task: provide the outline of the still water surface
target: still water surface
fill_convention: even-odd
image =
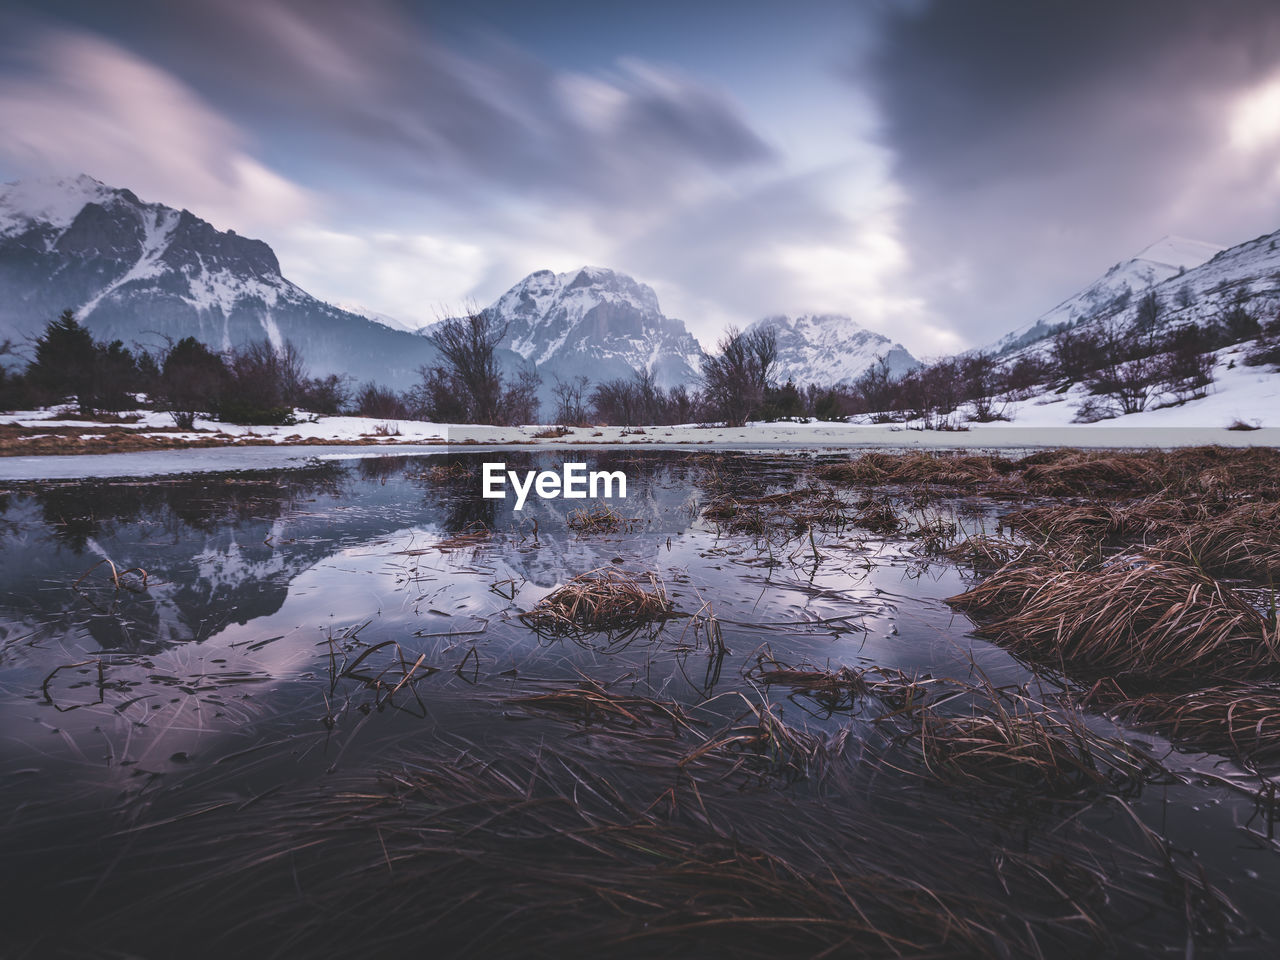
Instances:
[[[377,771],[428,742],[524,749],[571,735],[564,724],[512,706],[510,699],[589,679],[616,691],[661,699],[732,721],[745,697],[770,704],[788,724],[829,735],[853,723],[853,737],[874,737],[869,725],[751,681],[751,670],[763,657],[800,665],[898,668],[910,674],[1032,685],[1044,695],[1060,690],[1000,649],[970,635],[972,624],[941,601],[973,582],[963,569],[923,558],[909,539],[834,529],[794,539],[728,535],[700,516],[707,501],[726,488],[758,494],[790,489],[811,459],[794,455],[583,454],[592,468],[627,471],[630,497],[618,509],[635,523],[623,533],[578,534],[565,521],[578,502],[531,501],[522,512],[478,497],[480,455],[373,458],[283,470],[126,480],[15,485],[0,497],[0,842],[8,854],[6,903],[24,905],[22,925],[47,930],[66,911],[85,916],[107,903],[124,846],[136,853],[136,827],[229,805],[239,808],[356,771]],[[1262,932],[1240,949],[1266,955],[1280,925],[1269,906],[1280,891],[1280,858],[1248,792],[1220,782],[1240,774],[1219,758],[1179,752],[1157,738],[1120,731],[1173,774],[1130,800],[1136,814],[1205,870]],[[602,567],[658,573],[679,611],[715,613],[728,653],[717,659],[688,617],[625,637],[546,638],[518,618],[566,579]],[[958,496],[930,506],[972,533],[992,530],[1000,505]],[[558,469],[564,454],[507,454],[511,469]]]

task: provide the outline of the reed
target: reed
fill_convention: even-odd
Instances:
[[[542,634],[564,636],[580,635],[584,633],[633,629],[676,616],[675,608],[659,578],[653,572],[633,573],[613,568],[601,568],[576,576],[544,598],[531,610],[520,614],[520,620]]]
[[[1012,649],[1017,654],[1064,670],[1147,680],[1262,677],[1280,672],[1273,625],[1239,593],[1187,565],[1133,559],[1115,562],[1097,571],[1063,569],[1039,564],[1004,567],[968,592],[949,598],[947,603],[972,615],[979,624],[978,633]]]
[[[1280,759],[1280,687],[1272,682],[1212,686],[1193,691],[1176,693],[1153,693],[1131,698],[1113,689],[1105,691],[1095,688],[1086,702],[1104,709],[1134,728],[1154,730],[1177,742],[1244,761],[1255,766],[1274,766]]]
[[[636,528],[642,521],[637,517],[626,517],[608,505],[601,504],[593,507],[583,507],[571,511],[567,519],[567,524],[570,529],[586,534],[628,532]]]
[[[949,782],[974,783],[1040,797],[1056,797],[1135,790],[1160,768],[1121,741],[1103,737],[1090,730],[1079,716],[1072,713],[1055,714],[1022,693],[997,692],[989,688],[972,715],[947,716],[930,707],[921,711],[914,736],[927,769],[934,775]]]

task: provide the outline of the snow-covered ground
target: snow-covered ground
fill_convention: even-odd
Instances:
[[[1243,364],[1244,347],[1236,346],[1219,351],[1213,374],[1214,382],[1208,389],[1205,397],[1185,403],[1102,420],[1092,425],[1100,429],[1137,427],[1186,428],[1224,428],[1238,421],[1252,426],[1280,428],[1280,375],[1269,366],[1247,366]],[[996,409],[1011,419],[1006,423],[970,424],[971,430],[986,430],[1004,428],[1081,427],[1073,422],[1079,407],[1090,396],[1084,386],[1078,384],[1062,394],[1047,390],[1022,401],[996,405]]]
[[[640,446],[655,448],[782,449],[809,451],[864,448],[1023,449],[1049,446],[1104,447],[1170,447],[1186,445],[1280,446],[1280,375],[1269,367],[1243,366],[1241,347],[1220,351],[1208,396],[1187,403],[1085,424],[1073,422],[1088,393],[1079,384],[1060,394],[1049,388],[1022,400],[995,405],[1009,420],[986,423],[963,423],[963,411],[951,418],[965,429],[947,431],[927,430],[919,423],[835,423],[826,421],[755,423],[736,428],[697,424],[642,427],[581,427],[550,430],[544,425],[492,427],[344,416],[299,418],[303,421],[293,426],[249,427],[199,419],[191,432],[175,432],[168,414],[139,410],[133,423],[84,421],[62,409],[30,410],[0,416],[0,425],[75,432],[86,439],[120,428],[145,436],[223,444],[215,447],[118,453],[0,457],[0,481],[88,476],[118,476],[279,466],[317,459],[440,453],[480,444],[492,449]],[[1261,428],[1252,430],[1227,429],[1238,422]]]
[[[370,443],[391,442],[413,443],[436,442],[444,439],[449,426],[429,422],[345,416],[316,417],[300,412],[298,424],[287,426],[244,426],[197,418],[192,431],[175,431],[173,418],[167,413],[143,410],[125,411],[123,418],[138,417],[135,422],[121,423],[78,419],[62,407],[0,414],[0,425],[13,425],[31,428],[80,429],[83,437],[93,437],[108,428],[122,428],[146,436],[163,436],[180,440],[198,440],[222,436],[230,443],[247,440],[283,443],[332,442]]]

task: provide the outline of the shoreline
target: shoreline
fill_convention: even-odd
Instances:
[[[1089,425],[1052,428],[982,425],[961,432],[905,430],[899,427],[837,424],[760,424],[742,428],[670,427],[646,428],[576,428],[563,436],[536,438],[546,427],[440,427],[447,435],[423,439],[387,438],[374,441],[357,438],[274,439],[264,436],[172,446],[145,446],[140,449],[27,454],[12,452],[0,457],[0,482],[27,482],[144,477],[270,469],[300,469],[323,462],[389,456],[426,456],[487,450],[496,453],[581,449],[601,452],[642,448],[658,451],[777,452],[812,454],[875,450],[1007,451],[1067,447],[1087,449],[1166,449],[1201,446],[1244,447],[1280,447],[1280,428],[1233,432],[1222,428],[1112,427]]]

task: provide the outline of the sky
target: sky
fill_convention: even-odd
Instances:
[[[82,172],[272,244],[287,277],[318,297],[418,324],[492,301],[529,272],[600,264],[653,285],[666,315],[678,317],[708,346],[724,328],[778,313],[841,312],[928,358],[988,343],[1034,318],[1165,234],[1229,245],[1280,228],[1280,4],[1270,0],[888,0],[599,3],[192,0],[89,2],[0,0],[0,181]]]

